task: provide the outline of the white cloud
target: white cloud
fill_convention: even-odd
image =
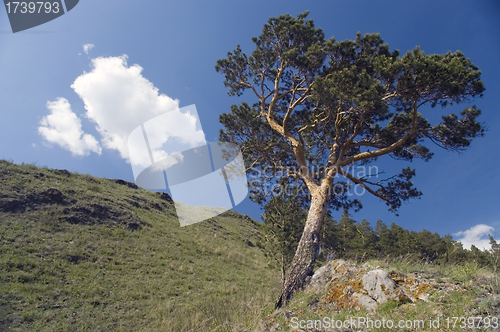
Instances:
[[[143,169],[151,163],[142,135],[142,131],[137,132],[141,136],[129,141],[129,136],[133,130],[142,124],[147,128],[149,144],[155,161],[159,161],[178,152],[206,144],[205,138],[195,109],[179,110],[179,102],[162,93],[148,80],[142,76],[142,67],[136,64],[131,66],[127,65],[127,55],[117,57],[100,57],[92,60],[92,70],[79,76],[71,86],[83,101],[86,112],[85,116],[94,123],[101,136],[101,145],[90,135],[83,133],[80,120],[72,111],[66,99],[60,98],[55,102],[46,105],[53,112],[43,119],[39,132],[48,142],[57,144],[79,156],[86,155],[93,151],[101,154],[101,147],[118,151],[121,157],[130,162],[129,152],[135,155],[132,166],[139,166]],[[161,167],[166,168],[183,160],[181,154],[164,160]]]
[[[129,134],[139,125],[161,114],[168,112],[176,115],[176,120],[170,124],[171,131],[169,136],[179,141],[195,146],[204,138],[203,132],[196,128],[196,120],[188,113],[179,112],[179,101],[175,100],[164,94],[160,94],[158,89],[148,80],[142,76],[142,67],[136,64],[129,67],[127,63],[127,55],[117,57],[100,57],[92,60],[92,68],[91,72],[83,74],[77,78],[71,86],[84,102],[87,117],[96,124],[97,129],[102,137],[102,144],[105,148],[117,150],[122,158],[129,159],[128,139]],[[151,146],[152,149],[160,148]]]
[[[81,122],[77,115],[72,111],[69,102],[63,98],[59,98],[55,101],[51,102],[47,102],[46,107],[50,110],[50,114],[42,118],[38,132],[48,143],[56,144],[69,151],[76,156],[85,156],[93,152],[101,154],[101,147],[95,138],[91,135],[83,133]]]
[[[472,244],[473,245],[482,250],[488,249],[487,250],[491,249],[489,242],[489,235],[494,235],[495,231],[493,227],[483,224],[478,224],[465,231],[463,231],[453,234],[455,236],[460,238],[456,240],[462,242],[464,249],[470,249]],[[497,242],[500,240],[496,240]]]
[[[83,46],[83,50],[85,54],[88,54],[90,50],[91,50],[95,47],[94,44],[84,44]]]

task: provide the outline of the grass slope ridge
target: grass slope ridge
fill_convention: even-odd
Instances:
[[[6,161],[0,161],[0,331],[73,331],[84,330],[107,331],[237,331],[250,328],[272,310],[272,304],[279,286],[279,271],[271,265],[263,250],[257,244],[263,242],[260,223],[231,211],[204,222],[181,228],[175,214],[173,204],[156,193],[137,188],[134,184],[121,180],[112,180],[27,165],[16,165]]]

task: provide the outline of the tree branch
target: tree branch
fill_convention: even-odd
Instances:
[[[288,132],[287,125],[288,121],[291,114],[297,104],[296,102],[294,103],[296,93],[298,88],[305,80],[306,79],[302,79],[300,83],[292,89],[291,94],[292,92],[292,97],[288,108],[284,118],[283,121],[283,126],[286,132],[287,130]],[[297,101],[298,101],[301,99],[299,98]],[[305,95],[307,93],[306,91]],[[302,98],[304,96],[303,94]]]
[[[350,174],[346,172],[341,169],[338,170],[339,174],[340,174],[348,179],[352,182],[361,186],[370,193],[375,196],[387,202],[388,202],[388,198],[376,192],[365,184],[363,181],[354,177]]]
[[[412,125],[410,129],[404,136],[394,143],[387,147],[383,148],[373,151],[369,151],[363,152],[342,161],[339,166],[341,167],[358,161],[377,157],[393,152],[404,145],[417,131],[418,116],[417,112],[418,108],[417,103],[418,98],[415,98],[413,105],[412,116],[413,114]]]
[[[295,158],[299,167],[307,167],[305,158],[304,145],[300,141],[293,137],[289,131],[285,127],[278,124],[273,118],[274,112],[277,102],[293,90],[288,89],[283,94],[279,94],[280,89],[279,85],[283,71],[283,63],[282,66],[278,68],[277,74],[275,80],[275,87],[273,96],[266,113],[265,108],[265,100],[260,99],[261,107],[261,112],[273,130],[280,134],[283,137],[291,144],[293,151],[293,155]],[[317,185],[314,180],[307,171],[306,174],[301,176],[310,190],[316,187]]]

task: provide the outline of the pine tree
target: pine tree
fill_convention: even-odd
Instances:
[[[491,249],[489,250],[491,258],[491,264],[494,270],[495,273],[500,265],[500,244],[495,241],[493,237],[489,234],[490,246],[491,244]]]
[[[325,216],[323,231],[322,236],[322,243],[323,251],[325,254],[325,258],[330,259],[336,259],[342,257],[342,253],[341,249],[343,245],[339,237],[338,226],[336,221],[332,219],[330,215]]]
[[[225,58],[217,61],[216,70],[225,76],[224,85],[229,88],[229,95],[244,95],[252,101],[231,106],[231,112],[220,115],[220,121],[224,127],[220,134],[220,140],[240,144],[250,175],[262,179],[261,183],[282,179],[297,180],[302,189],[299,195],[307,197],[309,210],[303,233],[276,306],[280,306],[291,298],[295,291],[303,286],[307,276],[312,275],[322,235],[324,218],[329,209],[361,208],[360,202],[347,196],[348,184],[360,186],[369,193],[385,201],[391,211],[396,212],[403,202],[422,195],[413,185],[412,180],[416,173],[413,169],[405,168],[400,173],[383,181],[374,182],[364,176],[355,176],[349,172],[350,167],[370,164],[386,154],[401,160],[421,159],[428,161],[433,155],[425,144],[433,142],[446,149],[461,150],[469,146],[472,139],[485,131],[476,119],[481,113],[476,107],[467,107],[458,115],[445,113],[439,122],[431,123],[423,114],[426,106],[446,106],[452,103],[468,102],[485,91],[478,68],[459,51],[427,55],[417,47],[401,56],[397,50],[391,51],[379,34],[357,35],[354,40],[337,41],[333,38],[327,40],[322,30],[316,27],[306,11],[295,18],[289,15],[270,18],[259,36],[251,38],[256,47],[248,57],[239,46]],[[268,196],[267,187],[255,185],[251,188],[251,198],[263,204]]]

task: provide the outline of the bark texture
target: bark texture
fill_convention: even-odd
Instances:
[[[305,280],[308,276],[312,276],[317,255],[319,251],[323,221],[327,210],[328,190],[328,186],[325,185],[312,192],[312,197],[307,219],[300,241],[281,290],[280,296],[275,305],[275,308],[279,308],[290,300],[295,292],[301,289],[305,284]]]

